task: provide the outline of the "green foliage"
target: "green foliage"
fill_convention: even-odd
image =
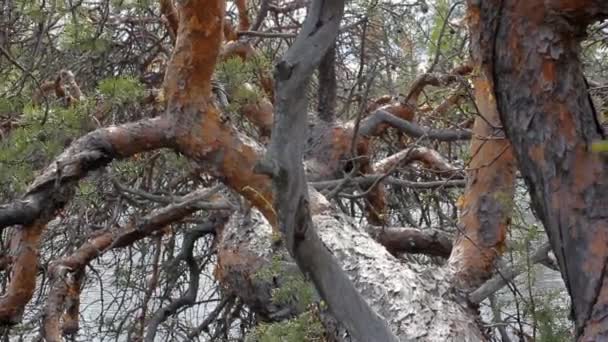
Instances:
[[[293,302],[297,303],[299,311],[304,311],[307,307],[313,303],[315,296],[315,290],[310,281],[307,281],[301,273],[287,273],[284,268],[284,262],[280,256],[275,256],[269,266],[261,269],[254,276],[262,281],[270,281],[275,278],[281,278],[285,280],[279,287],[272,290],[272,301],[278,305],[286,305]]]
[[[28,105],[24,107],[18,126],[11,131],[8,137],[0,141],[0,171],[6,184],[1,184],[11,191],[22,192],[34,176],[34,171],[43,168],[49,160],[64,149],[66,142],[81,135],[81,131],[87,104],[85,102],[71,108],[64,108],[53,106],[45,114],[45,109]],[[45,116],[47,118],[45,124],[41,124]],[[4,107],[12,105],[4,103]]]
[[[228,91],[232,93],[236,88],[240,87],[243,83],[250,82],[254,76],[254,64],[247,62],[243,62],[239,57],[233,57],[224,61],[217,66],[217,79],[225,86]]]
[[[297,317],[290,320],[269,324],[262,323],[257,326],[247,338],[247,342],[290,342],[313,341],[324,341],[324,328],[316,313],[312,310],[303,313]]]
[[[608,152],[608,140],[600,140],[602,141],[597,141],[592,143],[591,150],[595,152],[601,153],[605,153]]]
[[[536,297],[532,315],[536,325],[537,331],[537,337],[536,341],[541,342],[562,342],[571,341],[573,337],[571,334],[571,327],[569,323],[568,314],[569,311],[566,305],[559,305],[564,301],[559,299],[561,295],[559,291],[553,291],[541,297]]]
[[[301,273],[293,274],[287,274],[284,267],[285,263],[280,255],[275,255],[269,266],[261,269],[254,276],[260,280],[269,282],[276,278],[284,279],[283,283],[272,291],[272,301],[278,305],[288,305],[292,303],[297,303],[298,309],[302,314],[290,320],[269,324],[259,324],[248,337],[247,341],[254,342],[270,342],[323,341],[324,327],[319,320],[316,311],[312,309],[315,295],[315,290],[311,283],[305,279]]]
[[[241,106],[252,103],[255,103],[263,96],[262,91],[259,87],[252,85],[259,83],[257,79],[261,71],[269,69],[269,63],[264,57],[255,57],[248,61],[244,62],[239,57],[233,57],[219,64],[217,68],[217,78],[224,86],[230,96],[231,104],[229,111],[237,111]]]
[[[105,37],[105,34],[98,34],[96,27],[91,22],[84,18],[79,18],[78,20],[72,17],[65,25],[63,34],[61,36],[61,41],[63,49],[74,49],[81,52],[86,53],[94,52],[99,53],[103,52],[109,49],[111,45],[110,40]]]
[[[117,105],[123,105],[132,102],[138,101],[144,95],[144,86],[136,79],[133,77],[127,76],[125,77],[111,77],[100,81],[97,88],[100,93],[107,97],[107,100]]]
[[[111,3],[115,8],[120,9],[143,9],[141,10],[148,9],[156,4],[153,0],[111,0]]]
[[[450,27],[449,23],[444,25],[446,19],[449,20],[448,15],[454,16],[454,13],[450,14],[450,10],[452,6],[452,1],[448,0],[437,0],[435,3],[435,13],[431,30],[428,49],[430,56],[435,56],[438,49],[445,54],[455,50],[459,46],[458,36],[454,30]],[[461,59],[460,57],[456,59]]]

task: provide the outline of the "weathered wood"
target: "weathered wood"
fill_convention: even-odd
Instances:
[[[420,267],[414,263],[403,263],[393,256],[381,245],[372,238],[364,228],[329,204],[322,195],[310,189],[312,222],[325,248],[335,259],[364,299],[385,321],[400,341],[486,341],[479,327],[477,313],[458,303],[452,294],[448,278],[442,269]],[[258,211],[254,210],[247,216],[234,216],[226,226],[218,243],[218,271],[221,283],[228,294],[238,294],[254,311],[263,313],[267,319],[290,317],[297,313],[298,302],[280,303],[272,300],[272,291],[285,283],[284,278],[298,271],[288,258],[281,262],[281,277],[269,279],[261,276],[265,269],[274,267],[276,255],[272,251],[273,236],[271,227]],[[341,301],[350,302],[354,299],[343,291],[338,297]],[[329,279],[335,281],[334,285],[341,281],[338,275],[326,274]],[[380,339],[366,340],[356,339],[360,341],[386,341]],[[372,329],[368,322],[362,327]]]
[[[272,137],[269,150],[261,166],[263,170],[272,176],[275,199],[274,205],[277,211],[279,226],[287,248],[305,274],[310,276],[317,289],[333,314],[349,331],[359,341],[398,341],[397,337],[391,332],[384,320],[375,313],[361,296],[335,259],[319,238],[311,218],[307,184],[302,162],[306,140],[307,112],[307,97],[300,95],[305,93],[312,73],[319,63],[322,57],[333,43],[337,34],[344,9],[344,1],[333,1],[329,2],[318,0],[312,2],[302,29],[295,42],[277,64],[275,73],[276,89],[276,111]]]

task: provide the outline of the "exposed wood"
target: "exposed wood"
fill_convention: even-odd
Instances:
[[[475,103],[480,112],[474,122],[473,131],[474,135],[470,147],[471,159],[468,165],[466,190],[459,202],[459,232],[449,262],[454,271],[454,285],[461,290],[467,292],[473,290],[490,277],[495,266],[495,260],[504,250],[514,201],[516,164],[510,143],[505,137],[497,110],[494,96],[491,90],[493,82],[480,74],[473,77]]]
[[[322,196],[311,189],[310,198],[312,220],[325,247],[333,254],[363,297],[383,318],[401,342],[411,340],[424,342],[447,341],[486,341],[476,321],[477,313],[462,306],[454,299],[442,269],[421,269],[414,263],[404,263],[395,258],[382,246],[372,239],[364,229],[350,218],[337,212]],[[259,212],[253,210],[248,217],[233,217],[226,226],[218,243],[220,281],[229,294],[237,293],[256,313],[261,312],[267,320],[286,318],[297,313],[298,302],[280,303],[272,300],[271,292],[285,283],[285,278],[260,276],[269,267],[276,268],[276,255],[272,251],[272,229]],[[280,259],[280,274],[286,277],[298,272],[295,266],[289,259]],[[340,298],[351,301],[351,297],[344,294]]]

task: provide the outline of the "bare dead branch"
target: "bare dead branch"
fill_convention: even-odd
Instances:
[[[200,268],[195,259],[193,252],[196,241],[200,238],[212,231],[219,229],[217,222],[211,221],[204,227],[199,227],[199,229],[187,232],[184,237],[184,241],[182,245],[182,250],[176,258],[176,262],[183,261],[187,264],[189,272],[189,277],[188,288],[182,296],[173,300],[167,305],[158,309],[147,325],[146,335],[144,341],[149,342],[153,342],[157,332],[159,325],[172,315],[173,315],[181,308],[191,306],[195,303],[199,286]],[[221,226],[227,221],[223,220]]]
[[[366,229],[374,239],[384,246],[392,254],[396,256],[403,253],[417,254],[418,253],[433,256],[439,256],[447,259],[450,255],[452,248],[452,237],[442,231],[436,230],[423,230],[412,228],[382,227],[378,227],[369,225]]]
[[[71,275],[84,271],[84,267],[110,249],[120,248],[131,245],[135,241],[145,238],[165,227],[166,225],[177,222],[200,209],[200,201],[209,198],[215,194],[217,188],[209,190],[205,189],[195,191],[184,197],[182,202],[172,203],[164,207],[154,210],[143,218],[121,229],[111,229],[98,232],[88,241],[70,255],[53,262],[49,268],[51,286],[45,308],[43,320],[43,335],[47,341],[61,341],[61,333],[60,318],[64,310],[65,302],[70,284]],[[224,224],[228,217],[227,213],[212,216],[211,224],[215,227],[219,224]],[[207,234],[209,232],[205,230],[197,230],[190,235],[195,236]]]
[[[436,129],[423,127],[411,122],[401,119],[382,109],[378,109],[362,121],[359,130],[362,135],[370,136],[374,136],[378,134],[378,128],[383,124],[387,124],[394,128],[395,128],[413,138],[422,138],[441,141],[447,141],[470,140],[472,136],[472,131],[460,129]]]
[[[494,293],[501,289],[518,276],[524,272],[526,268],[521,266],[517,267],[516,266],[505,269],[499,269],[496,275],[474,291],[469,294],[469,300],[473,303],[479,304],[480,303]],[[548,253],[551,249],[550,243],[545,243],[534,252],[530,257],[530,264],[540,263],[547,259],[548,259]]]
[[[413,162],[420,162],[425,169],[435,172],[445,177],[456,178],[463,178],[464,176],[462,168],[459,168],[453,165],[435,150],[421,146],[415,146],[398,152],[375,163],[374,166],[374,171],[378,173],[387,173],[399,166],[406,165]]]
[[[428,189],[464,187],[466,183],[465,180],[446,180],[436,181],[420,182],[404,180],[388,176],[385,174],[373,174],[360,177],[354,177],[349,179],[345,185],[348,186],[348,183],[353,183],[360,186],[370,186],[381,180],[385,184],[401,187],[415,189]],[[340,185],[344,181],[341,179],[337,180],[333,180],[313,182],[309,183],[313,187],[318,190],[326,189]]]

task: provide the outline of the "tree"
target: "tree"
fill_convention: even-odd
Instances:
[[[555,1],[520,4],[508,1],[504,3],[489,2],[479,5],[470,3],[471,23],[474,55],[481,65],[481,72],[491,80],[499,112],[530,192],[536,212],[544,224],[573,303],[572,315],[575,322],[577,340],[597,340],[606,334],[606,321],[602,319],[605,308],[603,296],[606,286],[604,282],[607,250],[604,232],[608,226],[605,213],[606,159],[590,151],[591,144],[605,136],[592,102],[582,70],[579,53],[581,40],[587,27],[595,21],[605,19],[608,14],[608,6],[603,2],[590,1],[573,4]],[[534,71],[534,77],[526,71]]]
[[[114,335],[153,341],[169,318],[200,304],[202,276],[212,264],[221,295],[200,321],[182,323],[178,340],[191,339],[206,331],[211,341],[239,335],[233,324],[240,321],[242,333],[255,340],[287,335],[294,339],[366,340],[489,340],[480,321],[476,306],[505,284],[491,279],[498,259],[504,250],[515,199],[515,157],[551,239],[553,248],[574,242],[568,237],[555,238],[559,223],[551,222],[539,196],[547,193],[546,170],[536,170],[559,144],[545,145],[551,152],[530,157],[517,128],[520,102],[510,102],[525,87],[509,59],[517,57],[510,45],[491,50],[504,30],[495,20],[500,4],[468,5],[474,64],[450,65],[442,52],[463,50],[458,39],[444,36],[454,26],[449,17],[459,12],[459,3],[439,2],[432,37],[433,60],[426,73],[410,80],[406,93],[396,96],[392,50],[393,31],[376,23],[381,6],[363,3],[345,8],[343,2],[293,2],[282,7],[262,1],[252,25],[248,13],[258,8],[236,0],[237,26],[228,21],[223,0],[159,2],[163,19],[124,15],[128,13],[149,13],[147,9],[110,4],[100,18],[93,6],[86,22],[115,25],[116,32],[133,30],[136,22],[157,23],[169,43],[153,42],[152,48],[168,45],[174,50],[168,62],[151,53],[139,67],[147,83],[163,87],[145,94],[131,79],[111,78],[97,87],[106,97],[91,106],[70,70],[62,70],[46,87],[5,48],[1,52],[10,65],[40,86],[34,119],[42,119],[38,130],[52,132],[59,114],[95,110],[84,119],[85,127],[108,120],[109,113],[129,102],[129,94],[139,94],[136,109],[145,111],[140,120],[95,129],[71,142],[28,186],[22,197],[0,207],[0,225],[11,241],[10,250],[2,252],[3,268],[11,271],[0,304],[0,320],[5,326],[19,323],[37,288],[39,267],[50,288],[44,294],[40,337],[53,341],[78,333],[81,296],[93,261],[140,246],[131,261],[143,264],[141,274],[117,260],[115,279],[127,279],[117,286],[135,287],[137,317],[126,316],[117,328],[106,322]],[[127,186],[115,176],[98,175],[98,189],[112,189],[118,199],[111,217],[96,207],[101,227],[77,234],[77,242],[61,251],[39,249],[52,243],[54,231],[70,232],[76,223],[56,219],[57,215],[78,218],[84,178],[122,159],[136,164]],[[570,284],[578,335],[597,336],[602,329],[588,328],[586,314],[596,303]],[[471,140],[465,191],[450,218],[441,207],[456,206],[451,189],[464,186],[463,170],[440,154],[467,151],[460,142]],[[391,209],[391,205],[407,198],[393,194],[408,188],[435,189],[428,201],[420,210]],[[429,118],[438,119],[450,111],[474,113],[474,123],[431,128]],[[397,227],[400,221],[413,222],[412,215],[433,224],[457,226],[455,242],[445,231]],[[291,39],[288,47],[270,42],[267,47],[278,56],[272,78],[256,38]],[[359,55],[352,88],[339,91],[338,86],[350,73],[337,57],[346,45],[349,56]],[[298,21],[298,11],[307,5],[306,19],[297,33],[259,31],[269,15],[278,28]],[[566,253],[556,256],[568,285],[568,261],[584,267],[587,257],[575,249],[560,248]],[[98,48],[113,57],[112,38],[92,31],[93,45],[85,44],[84,49]],[[16,140],[31,123],[12,118],[4,135]],[[402,263],[410,252],[442,257],[439,267],[426,261]],[[318,80],[317,118],[309,114],[308,86]],[[552,79],[553,91],[567,89],[589,103],[584,89]],[[593,263],[584,283],[597,288],[600,263]],[[339,33],[361,36],[358,48],[341,42]],[[582,150],[578,162],[603,163],[601,157]],[[530,258],[534,262],[549,262],[545,244]],[[512,23],[531,25],[524,14],[507,12]],[[169,195],[150,192],[154,176]],[[203,249],[215,258],[200,258],[200,240],[209,237]],[[140,200],[161,204],[154,209],[137,208]],[[498,277],[516,277],[518,270],[500,269]],[[386,89],[372,87],[375,76],[386,81]],[[87,29],[76,19],[75,40]],[[413,180],[400,179],[414,162],[422,167],[408,171]],[[602,243],[597,227],[586,239]],[[158,149],[169,149],[184,157],[167,157]],[[550,26],[543,23],[537,31],[541,40]],[[601,166],[596,177],[584,180],[601,185]],[[530,70],[538,70],[539,60],[530,57]],[[583,190],[573,186],[561,199]],[[558,5],[544,4],[552,17]],[[342,19],[344,11],[353,16],[349,25]],[[152,239],[153,247],[143,247],[142,239]],[[111,196],[96,200],[109,207]],[[607,10],[596,4],[598,19]],[[385,62],[381,70],[373,64],[373,59]],[[562,177],[567,180],[573,168],[566,168]],[[375,96],[373,92],[386,90],[390,95]],[[180,266],[185,276],[170,273]],[[430,93],[431,86],[449,94]],[[60,103],[48,103],[52,92]],[[183,177],[176,177],[184,167],[190,168]],[[492,73],[498,64],[506,73]],[[154,171],[157,160],[163,160],[163,166]],[[501,119],[511,142],[502,133]],[[405,145],[395,153],[391,145]],[[234,120],[235,112],[246,121]],[[33,161],[42,164],[44,154]],[[381,139],[393,139],[382,146]]]

